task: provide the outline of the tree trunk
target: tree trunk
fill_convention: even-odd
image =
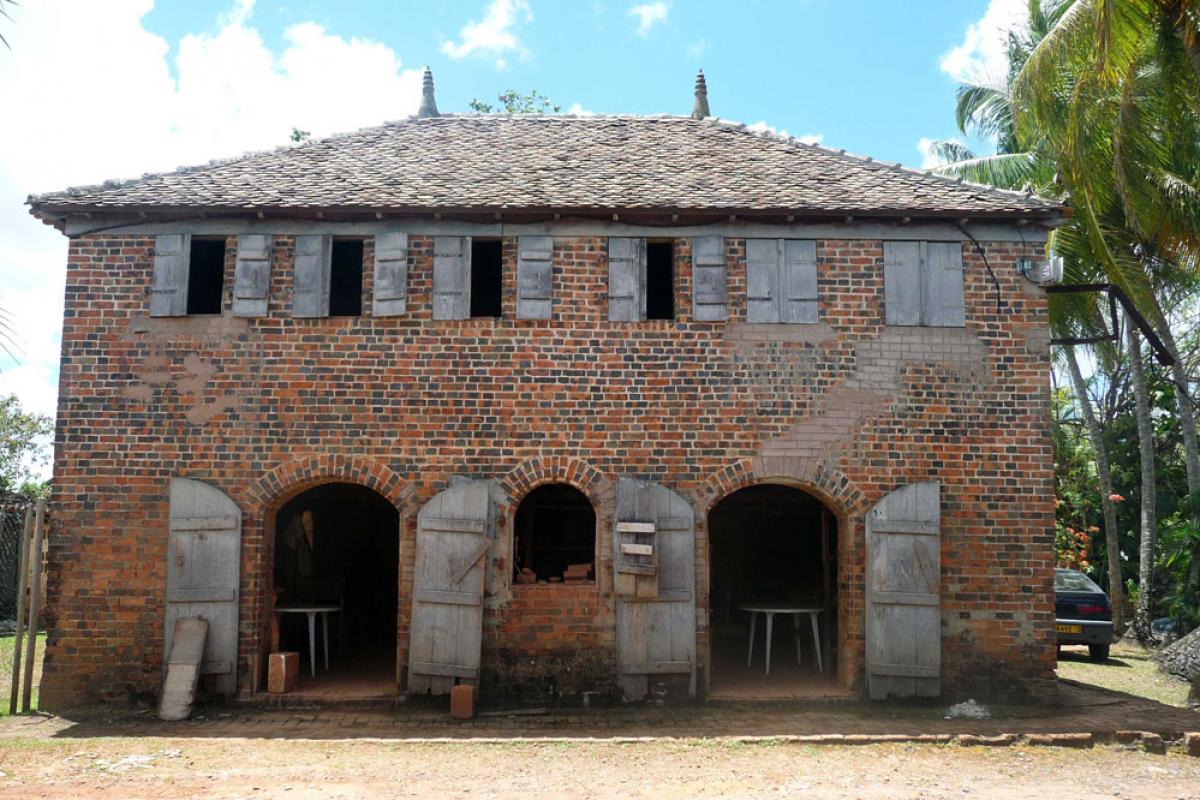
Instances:
[[[1068,346],[1065,351],[1076,398],[1095,452],[1101,504],[1104,520],[1109,580],[1109,593],[1113,611],[1114,627],[1118,636],[1123,633],[1125,620],[1123,582],[1121,576],[1121,559],[1115,505],[1111,497],[1113,493],[1110,466],[1103,436],[1103,430],[1095,415],[1083,376],[1073,347]]]
[[[1140,487],[1139,588],[1132,628],[1133,636],[1143,645],[1151,642],[1151,623],[1154,604],[1153,579],[1155,562],[1157,517],[1156,504],[1156,474],[1154,432],[1139,333],[1130,319],[1126,327],[1126,334],[1138,432],[1141,480]]]
[[[1186,477],[1193,524],[1200,528],[1200,497],[1200,450],[1194,404],[1191,396],[1188,376],[1169,325],[1164,319],[1157,327],[1165,347],[1174,358],[1175,363],[1171,368],[1172,379],[1175,387],[1182,436],[1184,447]],[[1188,589],[1193,593],[1200,591],[1200,550],[1193,552],[1188,580]]]

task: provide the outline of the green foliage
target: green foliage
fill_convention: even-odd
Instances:
[[[292,142],[299,143],[306,141],[311,137],[311,132],[294,127],[293,126],[289,137]]]
[[[11,492],[19,491],[36,493],[43,491],[33,479],[35,472],[49,460],[49,443],[53,430],[52,420],[48,417],[23,411],[17,398],[11,395],[6,397],[0,397],[0,491]]]
[[[1161,597],[1163,610],[1180,625],[1182,630],[1189,630],[1200,625],[1200,598],[1188,588],[1188,578],[1193,560],[1200,551],[1200,526],[1196,525],[1189,511],[1182,510],[1160,521],[1159,531],[1160,551],[1158,563],[1164,586]]]
[[[498,106],[473,98],[468,104],[471,110],[480,113],[536,114],[561,113],[561,106],[555,104],[535,89],[525,92],[519,92],[513,89],[508,89],[498,96]]]

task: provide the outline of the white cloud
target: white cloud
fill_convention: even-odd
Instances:
[[[933,146],[937,140],[927,137],[921,137],[916,146],[916,150],[921,154],[922,158],[920,168],[926,170],[938,167],[947,162],[934,152]],[[964,143],[954,137],[944,140],[965,146]]]
[[[456,61],[475,54],[496,59],[494,63],[499,70],[507,67],[506,53],[514,53],[522,58],[528,57],[528,51],[517,36],[515,29],[521,24],[532,20],[533,16],[527,0],[491,0],[482,18],[467,22],[460,31],[461,42],[445,41],[441,47],[441,51]]]
[[[270,49],[250,22],[254,0],[232,0],[212,33],[187,35],[179,43],[176,80],[168,65],[168,43],[141,25],[154,0],[111,0],[105,3],[47,0],[8,7],[14,21],[4,30],[13,50],[0,52],[0,86],[4,86],[4,108],[22,110],[5,116],[0,132],[0,307],[18,316],[24,341],[19,366],[0,354],[0,391],[17,393],[26,407],[45,413],[54,412],[67,239],[28,215],[23,201],[29,193],[139,174],[285,144],[292,125],[320,135],[359,127],[414,113],[420,101],[420,71],[403,69],[394,51],[374,41],[340,37],[311,22],[287,28],[280,51]],[[50,87],[70,87],[69,101]]]
[[[708,47],[708,41],[704,38],[700,38],[688,46],[687,53],[690,59],[697,60],[701,58],[707,51]]]
[[[576,101],[568,108],[567,113],[568,115],[579,116],[595,116],[596,112],[584,108],[580,102]]]
[[[1007,75],[1008,65],[1006,49],[1008,31],[1025,28],[1028,18],[1028,0],[989,0],[988,6],[982,18],[967,28],[962,43],[947,52],[940,61],[940,69],[956,81],[989,84],[1003,83]]]
[[[628,14],[637,18],[638,22],[637,34],[642,37],[648,37],[655,25],[666,23],[669,9],[669,5],[661,0],[654,2],[644,3],[633,7],[629,10]]]
[[[783,137],[788,137],[790,133],[785,129],[780,129],[770,125],[764,121],[759,121],[747,126],[749,130],[759,133],[769,132],[769,133]],[[796,137],[797,141],[806,144],[821,144],[824,138],[823,134],[807,134],[805,135]]]

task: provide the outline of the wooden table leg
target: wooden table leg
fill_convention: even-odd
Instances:
[[[746,665],[748,669],[752,663],[752,657],[755,634],[757,612],[751,611],[751,623],[749,637],[749,641]]]
[[[824,673],[818,622],[818,612],[810,612],[809,615],[811,624],[814,647],[816,654],[816,659],[819,673]]]
[[[316,654],[315,639],[315,620],[316,612],[306,612],[308,619],[308,629],[310,656],[310,662],[311,674],[315,679],[316,673],[316,663],[315,658]]]
[[[773,620],[774,614],[769,611],[766,614],[766,633],[765,674],[769,675],[770,670],[771,650],[773,627]]]
[[[322,631],[324,647],[325,670],[329,671],[329,649],[328,626],[328,612],[322,612]]]

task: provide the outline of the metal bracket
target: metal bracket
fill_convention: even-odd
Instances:
[[[1051,344],[1066,345],[1092,344],[1102,342],[1117,341],[1119,334],[1119,318],[1117,312],[1118,302],[1126,314],[1138,328],[1151,347],[1158,362],[1164,366],[1172,366],[1177,362],[1148,322],[1136,308],[1128,296],[1120,287],[1110,284],[1070,284],[1045,287],[1046,292],[1052,294],[1087,293],[1106,293],[1109,301],[1109,315],[1111,322],[1111,331],[1102,336],[1051,338]]]

